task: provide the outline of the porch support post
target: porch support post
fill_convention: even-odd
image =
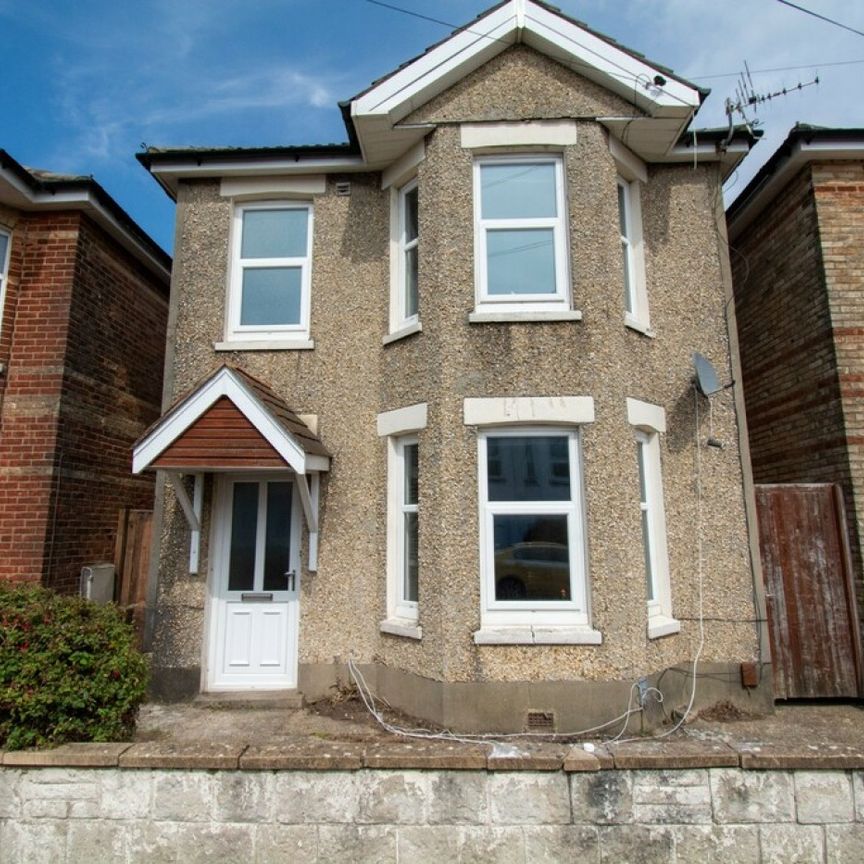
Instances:
[[[318,538],[318,500],[319,478],[317,473],[311,473],[311,482],[308,475],[296,475],[297,486],[309,534],[309,553],[307,566],[310,572],[315,572],[317,568]]]
[[[191,533],[190,544],[189,570],[190,574],[197,574],[199,570],[200,542],[201,534],[200,529],[197,530],[193,529]],[[193,510],[196,517],[200,525],[202,515],[204,475],[199,473],[194,475]]]
[[[174,489],[176,497],[186,517],[187,522],[192,532],[200,532],[200,522],[197,516],[192,502],[189,497],[179,472],[166,472]]]

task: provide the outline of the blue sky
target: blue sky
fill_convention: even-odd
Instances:
[[[133,156],[143,143],[160,146],[253,146],[344,141],[345,135],[337,103],[449,33],[446,27],[359,0],[9,0],[0,0],[0,52],[6,69],[0,95],[0,145],[25,165],[72,173],[92,174],[163,247],[172,251],[174,206]],[[860,82],[864,77],[864,38],[812,18],[773,0],[558,0],[559,8],[714,91],[697,116],[697,126],[723,125],[723,99],[734,92],[735,77],[706,77],[741,71],[746,59],[752,70],[804,65],[803,69],[754,74],[757,89],[767,92],[809,81],[818,72],[822,84],[771,102],[757,113],[766,135],[731,183],[726,197],[734,196],[782,140],[795,120],[825,125],[864,127]],[[387,0],[397,6],[461,26],[492,4],[490,0]],[[864,3],[841,0],[798,0],[800,4],[864,31]]]

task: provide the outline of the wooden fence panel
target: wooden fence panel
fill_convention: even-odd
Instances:
[[[772,484],[756,486],[761,555],[766,594],[773,663],[775,694],[777,698],[825,698],[856,697],[861,695],[861,648],[842,496],[839,487],[831,484]]]
[[[127,610],[128,617],[135,624],[140,640],[143,633],[147,596],[149,561],[152,533],[152,511],[124,508],[119,511],[117,536],[115,546],[116,599],[119,605]]]

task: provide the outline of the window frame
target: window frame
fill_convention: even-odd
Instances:
[[[566,183],[563,155],[554,153],[522,153],[475,156],[473,164],[474,258],[475,268],[475,313],[535,312],[551,312],[571,309],[570,267]],[[551,294],[530,293],[502,295],[490,294],[488,290],[487,235],[490,230],[519,229],[553,228],[556,291]],[[482,171],[484,165],[503,165],[508,164],[553,164],[555,171],[556,217],[501,218],[491,219],[482,217]]]
[[[411,512],[417,514],[418,546],[419,552],[419,437],[415,434],[405,434],[389,438],[391,458],[390,463],[391,488],[393,496],[393,507],[387,517],[393,519],[393,532],[392,545],[393,561],[391,585],[393,597],[389,617],[414,622],[419,619],[419,560],[418,564],[418,600],[406,599],[407,561],[405,553],[407,536],[405,521],[405,515]],[[416,446],[418,457],[418,502],[411,505],[405,501],[406,477],[406,448]]]
[[[281,200],[245,202],[235,204],[232,220],[231,256],[226,317],[226,341],[242,342],[308,340],[310,329],[311,279],[314,221],[314,204],[310,201],[289,200]],[[242,304],[243,274],[248,269],[260,269],[269,267],[299,267],[301,271],[300,285],[301,289],[299,321],[295,324],[241,325],[240,318]],[[264,210],[305,210],[307,214],[307,238],[306,253],[303,257],[294,256],[246,259],[241,258],[243,234],[243,216],[247,212]]]
[[[419,253],[420,239],[419,216],[419,185],[416,175],[397,190],[398,259],[397,267],[396,306],[395,326],[390,327],[392,331],[408,327],[419,322]],[[408,252],[412,249],[417,249],[418,261],[417,288],[417,311],[409,315],[407,311],[408,302],[407,259]],[[407,196],[416,190],[417,194],[418,229],[416,238],[406,242],[406,217],[407,213],[406,200]]]
[[[646,512],[645,524],[640,524],[640,533],[646,603],[648,638],[652,639],[680,632],[680,623],[672,615],[671,585],[662,472],[661,445],[660,435],[666,431],[665,411],[659,406],[627,398],[628,420],[634,428],[637,475],[636,499],[640,514]],[[645,501],[642,497],[641,482],[644,477]],[[651,572],[645,570],[646,559]]]
[[[491,427],[478,430],[478,475],[481,627],[492,627],[520,625],[589,627],[586,526],[580,432],[578,428],[564,428],[560,426],[515,426],[506,428]],[[543,514],[567,515],[571,599],[567,601],[500,601],[495,599],[494,515]],[[567,439],[571,495],[569,501],[490,502],[488,492],[488,443],[490,439],[505,437],[561,437]]]
[[[3,325],[3,320],[5,313],[5,306],[8,278],[8,274],[11,260],[12,232],[0,226],[0,236],[6,237],[6,246],[5,253],[0,259],[0,333],[2,333]]]
[[[622,252],[627,259],[627,266],[622,265],[623,286],[625,294],[624,311],[624,321],[627,326],[650,336],[650,322],[645,271],[641,205],[641,185],[639,180],[629,179],[619,172],[616,182],[616,206],[619,216],[618,222],[620,243],[627,246],[626,252]],[[621,217],[620,208],[622,196],[626,207],[623,218],[625,233],[620,232]],[[619,190],[623,190],[623,196],[619,195]]]

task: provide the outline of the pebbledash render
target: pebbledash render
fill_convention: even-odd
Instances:
[[[410,714],[459,730],[519,730],[532,722],[566,732],[611,720],[642,700],[644,723],[656,723],[689,701],[697,654],[696,705],[729,699],[750,707],[770,705],[746,438],[738,384],[707,399],[694,388],[693,353],[710,358],[723,384],[739,380],[720,184],[754,142],[746,133],[691,128],[705,92],[542,3],[513,0],[499,6],[341,106],[350,141],[345,145],[208,150],[148,150],[138,156],[178,205],[163,418],[135,445],[134,470],[159,470],[161,535],[152,575],[154,688],[161,698],[182,698],[201,691],[296,690],[311,700],[348,681],[352,659],[376,694]],[[742,665],[756,663],[759,686],[742,686]]]

